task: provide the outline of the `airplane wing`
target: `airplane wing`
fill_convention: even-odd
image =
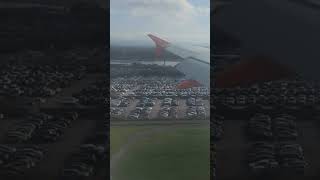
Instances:
[[[210,47],[196,46],[184,47],[175,45],[167,41],[155,36],[151,34],[147,35],[155,42],[156,46],[156,55],[159,56],[164,49],[184,59],[185,60],[175,66],[179,71],[185,74],[187,79],[194,80],[189,82],[185,82],[187,88],[191,86],[188,85],[198,85],[197,81],[202,85],[208,87],[210,86]]]
[[[320,5],[319,1],[313,0],[262,0],[258,1],[254,0],[244,0],[240,1],[233,1],[219,10],[214,16],[215,25],[222,29],[225,32],[233,36],[241,42],[241,54],[249,56],[252,55],[266,56],[275,63],[288,67],[290,70],[300,74],[306,78],[320,81],[320,75],[319,70],[320,64],[319,57],[320,59],[319,46],[320,38],[319,34],[320,30]],[[247,68],[245,79],[249,77],[254,77],[257,79],[256,72],[263,72],[265,76],[260,76],[262,80],[271,78],[275,75],[269,71],[267,67],[263,66],[256,67],[251,69]],[[230,69],[233,77],[239,77],[241,75],[233,73]],[[224,77],[221,81],[227,81]],[[255,61],[260,61],[258,57]],[[247,63],[250,64],[257,62]],[[227,80],[230,82],[230,78]],[[241,80],[238,78],[237,81]]]

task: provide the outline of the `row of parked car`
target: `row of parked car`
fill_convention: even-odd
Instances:
[[[32,114],[28,116],[26,120],[20,122],[7,132],[5,139],[7,143],[24,143],[32,141],[33,142],[46,143],[56,141],[62,136],[66,128],[70,126],[72,122],[78,118],[78,114],[75,112],[68,112],[61,115],[49,115],[44,113]]]
[[[170,77],[180,77],[184,76],[183,74],[174,67],[172,66],[165,66],[154,64],[144,64],[136,62],[133,63],[129,65],[125,63],[121,65],[122,61],[118,64],[114,64],[112,63],[110,70],[110,74],[112,78],[124,77],[129,78],[134,76],[139,77],[146,77],[150,79],[152,78],[155,79],[162,79],[159,77],[165,77],[163,76]]]
[[[149,116],[152,110],[156,103],[157,98],[143,97],[142,96],[137,104],[135,109],[131,111],[129,115],[128,114],[128,119],[136,120],[139,119],[147,119],[151,118]],[[187,102],[188,108],[187,112],[187,117],[194,118],[205,118],[207,114],[204,105],[203,99],[201,98],[194,98],[190,97],[192,98],[188,98]],[[164,98],[162,101],[161,105],[161,109],[159,110],[159,114],[160,118],[177,118],[178,112],[177,114],[179,102],[177,99],[173,98]],[[125,113],[125,109],[119,107],[115,107],[111,105],[110,110],[110,115],[115,118],[125,118],[121,116]],[[123,101],[129,101],[128,98],[118,98],[118,100],[123,99],[125,100]],[[120,102],[121,101],[116,101],[119,103],[117,103],[119,106]],[[112,100],[111,98],[111,102],[112,104]]]
[[[23,176],[26,170],[33,167],[37,165],[37,163],[43,159],[45,153],[44,149],[38,146],[34,145],[15,147],[8,145],[1,144],[0,147],[0,174],[4,177],[10,177]]]
[[[111,99],[110,102],[110,106],[113,107],[127,107],[130,103],[129,99],[124,97],[123,97],[119,99]]]
[[[274,118],[273,123],[274,130],[276,138],[277,138],[281,140],[294,140],[298,137],[298,133],[295,121],[295,117],[286,115],[282,115],[282,116]]]
[[[186,104],[187,102],[187,106],[203,106],[204,104],[202,99],[200,98],[190,97],[189,99],[188,97]]]
[[[216,157],[217,156],[216,153],[215,144],[211,142],[210,145],[210,173],[211,171],[210,175],[210,179],[213,180],[216,178],[216,166],[217,168]]]
[[[1,67],[0,86],[0,90],[1,94],[13,95],[17,96],[38,97],[47,97],[52,96],[60,92],[62,88],[67,87],[72,81],[80,79],[84,77],[86,73],[86,66],[68,65],[49,65],[17,64],[7,64]]]
[[[214,113],[210,119],[210,168],[211,174],[210,179],[212,180],[216,179],[216,172],[217,164],[216,160],[217,156],[216,147],[217,146],[215,143],[220,140],[222,139],[224,131],[223,125],[224,121],[224,117],[220,115]]]
[[[169,98],[164,98],[162,104],[162,106],[178,106],[178,100],[177,99]]]
[[[142,97],[136,106],[137,107],[153,107],[155,105],[155,101],[156,99],[149,98],[147,97],[143,97],[143,99]]]
[[[210,130],[211,140],[215,141],[219,140],[223,137],[224,129],[223,127],[224,117],[216,114],[214,114],[210,120]]]
[[[286,79],[274,81],[262,82],[245,87],[223,88],[215,88],[211,91],[215,94],[226,94],[239,93],[247,95],[250,94],[267,94],[265,95],[272,94],[287,94],[291,95],[300,94],[318,94],[320,89],[318,88],[320,88],[319,84],[316,83],[311,81],[306,81],[302,79],[296,78],[298,79]]]
[[[264,173],[273,174],[286,173],[290,173],[295,172],[303,174],[306,164],[303,153],[302,148],[299,144],[295,143],[295,141],[298,136],[297,128],[295,123],[296,117],[286,114],[282,114],[277,116],[273,118],[266,114],[255,114],[249,121],[247,129],[250,138],[254,140],[248,154],[248,160],[249,168],[255,173],[259,174]]]
[[[189,106],[186,113],[187,113],[187,117],[190,118],[204,118],[206,117],[206,113],[205,108],[204,106]]]
[[[210,90],[207,88],[203,87],[201,88],[192,88],[186,90],[174,89],[176,88],[171,89],[161,90],[157,88],[155,88],[152,90],[146,91],[148,90],[135,90],[133,95],[131,96],[136,96],[141,97],[141,96],[160,97],[184,97],[184,98],[192,96],[195,97],[209,97],[210,93]]]
[[[319,104],[319,100],[313,95],[299,95],[295,96],[275,95],[245,95],[242,94],[238,95],[226,95],[217,97],[217,96],[214,97],[217,101],[223,104],[228,106],[233,109],[238,107],[247,108],[254,106],[259,106],[263,108],[266,106],[276,107],[279,106],[283,106],[301,108],[308,106],[316,105]]]
[[[124,113],[124,109],[123,108],[111,107],[110,108],[110,116],[113,117],[119,117],[123,115]]]
[[[92,136],[88,137],[82,145],[74,152],[69,155],[65,160],[64,166],[61,175],[61,179],[70,180],[95,179],[93,177],[97,175],[101,171],[107,171],[107,162],[109,162],[109,132],[108,134],[109,128],[109,120],[105,119],[97,121],[96,128]]]
[[[304,170],[307,164],[305,161],[303,152],[302,148],[299,144],[287,142],[283,143],[274,144],[269,142],[263,141],[253,142],[251,147],[248,153],[248,164],[250,169],[255,173],[261,174],[262,173],[281,173],[281,169],[282,170],[289,172],[293,171],[299,173],[304,173]]]
[[[73,121],[77,120],[78,118],[78,113],[74,112],[69,112],[71,113],[66,113],[61,116],[62,115],[57,116],[53,116],[53,118],[49,119],[35,132],[35,137],[34,135],[33,140],[35,140],[37,142],[43,143],[54,142],[60,139],[63,135],[67,128],[68,128],[72,125]]]
[[[153,97],[188,97],[192,96],[207,97],[211,94],[209,88],[203,87],[199,87],[184,89],[177,89],[177,85],[179,84],[180,80],[176,78],[164,77],[159,77],[153,76],[155,77],[142,77],[137,80],[137,84],[136,85],[137,89],[134,90],[132,94],[130,94],[131,96],[140,97],[148,96]]]
[[[96,167],[98,163],[102,163],[100,162],[106,160],[107,152],[106,148],[101,145],[89,144],[83,144],[79,147],[78,151],[72,153],[68,159],[65,162],[64,168],[62,172],[62,179],[79,179],[92,176],[95,174]]]
[[[320,87],[316,83],[299,80],[282,80],[280,81],[274,81],[256,84],[249,87],[225,88],[215,88],[211,89],[212,98],[217,102],[226,105],[232,109],[237,108],[247,108],[254,107],[269,108],[267,109],[273,108],[275,109],[280,106],[286,108],[293,109],[297,109],[297,110],[309,107],[318,106],[320,105]]]
[[[128,92],[136,87],[137,87],[137,82],[138,82],[140,78],[138,77],[131,77],[129,78],[119,77],[117,78],[111,78],[110,81],[110,89],[112,89],[115,93],[119,94],[128,95]]]
[[[165,106],[162,106],[159,112],[160,117],[165,118],[177,118],[177,107],[167,105],[163,105]]]
[[[39,113],[41,114],[33,114],[28,116],[27,119],[17,123],[10,129],[9,130],[6,135],[6,142],[11,143],[22,143],[27,141],[31,139],[35,133],[35,131],[41,127],[45,122],[47,120],[54,117],[51,116],[43,113]]]
[[[264,140],[271,140],[275,139],[282,140],[295,140],[298,136],[298,134],[295,122],[295,117],[290,115],[284,114],[278,116],[273,119],[268,115],[264,114],[256,114],[249,120],[248,124],[247,129],[248,134],[251,139]]]
[[[105,102],[107,94],[109,91],[109,86],[107,81],[105,80],[107,79],[101,79],[89,86],[89,87],[82,90],[78,93],[74,93],[73,96],[74,97],[78,99],[80,104],[90,106],[105,106],[106,102]]]
[[[254,139],[270,139],[273,137],[272,128],[271,117],[267,115],[263,114],[255,114],[249,121],[248,123],[247,130],[249,136]]]
[[[128,119],[132,120],[143,119],[149,119],[149,116],[152,110],[152,107],[137,107],[131,112],[130,113],[128,117]]]

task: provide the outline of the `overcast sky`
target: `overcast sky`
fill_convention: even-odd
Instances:
[[[203,44],[210,45],[210,0],[110,0],[110,32],[111,44],[142,45],[152,45],[152,41],[147,38],[146,34],[151,33],[159,36],[172,42],[176,42],[183,43],[188,42],[196,44]]]

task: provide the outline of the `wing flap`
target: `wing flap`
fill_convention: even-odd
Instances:
[[[184,59],[186,60],[176,65],[176,69],[185,74],[186,78],[195,80],[199,82],[203,85],[208,87],[209,85],[210,87],[210,66],[207,64],[206,64],[189,59]]]

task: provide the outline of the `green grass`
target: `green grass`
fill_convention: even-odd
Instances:
[[[157,132],[143,139],[130,147],[126,155],[121,160],[118,165],[114,178],[117,180],[209,180],[209,171],[210,165],[209,161],[210,157],[209,136],[209,127],[189,127],[178,127],[170,128],[170,130],[164,129],[163,131]]]
[[[141,126],[133,126],[129,127],[111,127],[110,130],[111,147],[110,145],[111,152],[111,156],[112,155],[119,150],[121,146],[125,144],[130,136],[136,133],[144,130],[148,128],[147,127]]]

